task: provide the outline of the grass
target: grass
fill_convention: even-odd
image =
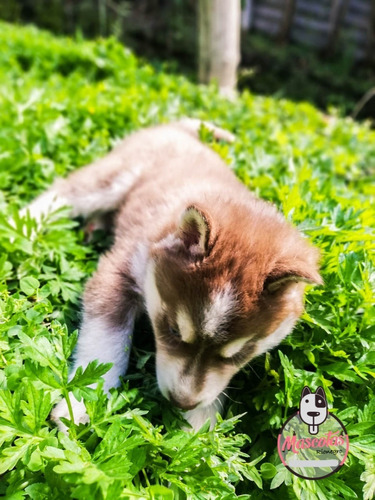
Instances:
[[[33,28],[22,28],[0,23],[0,108],[2,121],[0,131],[0,375],[0,495],[7,499],[164,499],[301,498],[306,499],[373,498],[375,483],[375,409],[374,386],[375,369],[374,280],[374,195],[375,133],[367,127],[336,115],[326,116],[307,103],[298,104],[244,93],[233,103],[220,98],[214,87],[201,88],[178,76],[164,74],[139,61],[113,39],[89,42],[58,38]],[[290,221],[322,250],[322,270],[325,286],[308,289],[304,318],[280,347],[256,359],[233,380],[225,415],[212,432],[205,427],[193,436],[179,430],[179,417],[156,390],[152,338],[146,318],[137,327],[131,367],[120,389],[108,401],[99,385],[97,390],[86,388],[109,368],[93,363],[69,383],[67,364],[77,338],[81,294],[85,280],[95,268],[99,253],[107,243],[98,235],[93,244],[87,245],[79,221],[69,221],[62,211],[49,217],[38,231],[32,219],[18,216],[18,210],[42,191],[56,178],[106,153],[119,138],[142,126],[175,119],[183,114],[208,119],[236,133],[235,144],[211,144],[246,185],[258,195],[275,203]],[[344,422],[350,437],[350,455],[339,473],[319,481],[305,481],[290,474],[277,457],[277,436],[282,423],[295,411],[303,385],[324,387],[332,412]],[[92,422],[89,426],[72,427],[69,436],[59,433],[47,418],[53,405],[71,390],[77,398],[83,397]]]

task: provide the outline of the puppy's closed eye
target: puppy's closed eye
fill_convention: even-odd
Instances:
[[[169,334],[173,339],[177,339],[181,340],[181,335],[178,328],[169,325],[168,330]]]
[[[178,326],[173,323],[165,314],[160,314],[157,319],[158,329],[158,338],[161,343],[167,346],[176,346],[182,344],[182,337]]]
[[[240,339],[233,342],[221,349],[216,358],[223,363],[230,364],[240,365],[247,362],[249,358],[255,347],[254,341],[249,339]]]

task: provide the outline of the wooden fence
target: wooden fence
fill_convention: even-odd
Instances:
[[[284,42],[290,40],[313,47],[328,53],[342,49],[351,52],[356,59],[375,59],[375,0],[246,0],[242,18],[242,27],[246,30],[252,30],[264,33]]]

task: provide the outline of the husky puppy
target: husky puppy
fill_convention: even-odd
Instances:
[[[105,376],[105,390],[118,385],[120,376],[126,373],[135,318],[144,310],[149,315],[155,336],[157,381],[161,392],[171,403],[186,411],[185,417],[196,430],[210,417],[213,425],[220,402],[220,395],[236,372],[253,358],[277,345],[292,329],[303,310],[303,292],[306,283],[321,283],[318,267],[319,253],[284,218],[272,205],[255,197],[239,181],[216,153],[199,141],[200,120],[186,119],[176,123],[144,129],[129,136],[105,157],[57,181],[27,208],[35,218],[64,205],[71,206],[71,217],[116,212],[114,247],[100,258],[97,271],[88,282],[84,295],[83,318],[72,372],[96,359],[114,365]],[[85,406],[72,398],[75,423],[88,422]],[[70,418],[64,399],[53,410],[52,417],[62,429],[60,417]],[[216,139],[233,140],[232,134],[205,123]]]
[[[299,409],[299,414],[301,419],[308,427],[310,434],[314,435],[318,433],[319,427],[326,419],[328,415],[328,409],[325,392],[322,387],[318,387],[315,393],[312,393],[309,387],[305,386],[302,391]]]

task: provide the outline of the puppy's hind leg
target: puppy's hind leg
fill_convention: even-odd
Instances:
[[[105,157],[73,172],[66,179],[57,179],[49,189],[38,197],[20,213],[25,213],[27,209],[33,218],[40,220],[43,216],[64,206],[71,207],[70,217],[80,216],[87,218],[93,215],[111,212],[119,208],[126,195],[138,178],[141,172],[141,165],[128,160],[128,149],[129,139],[125,139]]]

